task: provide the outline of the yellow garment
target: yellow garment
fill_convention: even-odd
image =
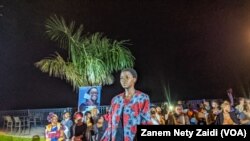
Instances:
[[[87,122],[87,127],[93,126],[93,125],[90,119],[87,119],[86,124]]]

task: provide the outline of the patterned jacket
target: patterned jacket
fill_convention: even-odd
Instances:
[[[111,107],[109,113],[110,114],[108,123],[108,127],[105,132],[101,140],[104,141],[116,141],[115,137],[117,132],[118,125],[120,121],[120,116],[123,115],[123,119],[124,133],[124,141],[133,141],[135,137],[137,129],[137,125],[141,125],[152,124],[151,122],[150,109],[150,103],[149,96],[139,91],[136,91],[136,93],[126,104],[124,97],[124,93],[118,95],[113,98],[111,102]],[[123,110],[123,114],[122,113],[122,108]]]

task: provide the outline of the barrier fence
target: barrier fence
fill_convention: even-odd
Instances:
[[[57,108],[39,109],[30,109],[20,110],[16,110],[0,111],[0,127],[2,127],[4,119],[3,118],[3,117],[8,115],[9,116],[29,116],[35,118],[39,118],[41,124],[45,125],[46,123],[47,125],[47,115],[51,112],[52,112],[58,115],[60,121],[61,119],[62,121],[63,116],[62,118],[64,112],[69,112],[73,115],[78,109],[75,107],[76,108],[70,107],[66,107],[68,108]],[[106,112],[107,107],[111,107],[109,105],[105,105],[103,106],[97,106],[98,109],[100,114],[105,114]],[[190,100],[185,102],[187,103],[185,104],[197,104],[202,102],[202,100]],[[152,103],[151,105],[155,106],[157,105],[159,106],[164,103]]]
[[[77,108],[68,107],[66,108],[57,108],[39,109],[30,109],[20,110],[16,110],[0,111],[0,122],[1,128],[3,125],[3,121],[4,121],[3,117],[8,115],[9,116],[13,117],[14,116],[28,116],[41,119],[40,120],[40,123],[44,125],[47,124],[47,115],[51,112],[52,112],[58,115],[60,121],[63,117],[63,113],[68,112],[72,114],[74,114],[77,110]],[[96,107],[98,108],[100,114],[105,114],[106,112],[106,107],[109,107],[107,106],[100,106]]]

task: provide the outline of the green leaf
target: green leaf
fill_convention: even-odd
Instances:
[[[51,76],[60,78],[64,79],[68,82],[75,88],[80,86],[93,85],[109,85],[113,83],[114,79],[112,73],[119,71],[125,68],[132,67],[134,66],[134,61],[135,59],[129,49],[124,46],[129,45],[127,40],[118,41],[116,40],[112,40],[104,36],[100,33],[95,33],[88,35],[83,35],[83,25],[80,25],[77,29],[75,22],[72,22],[68,25],[62,17],[58,17],[55,15],[47,19],[45,26],[47,33],[51,40],[58,42],[61,48],[68,50],[68,57],[67,62],[57,53],[51,57],[43,59],[35,63],[35,66],[43,72],[47,73]]]

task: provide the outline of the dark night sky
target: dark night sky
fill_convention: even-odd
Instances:
[[[3,15],[0,20],[0,109],[44,108],[65,107],[77,106],[77,95],[69,84],[59,79],[50,77],[34,67],[34,63],[39,60],[52,54],[57,51],[63,54],[67,52],[58,48],[58,44],[51,41],[46,37],[44,24],[45,20],[51,15],[56,14],[64,17],[68,22],[73,20],[80,24],[84,24],[85,31],[90,33],[101,32],[110,38],[119,40],[130,39],[132,45],[128,46],[136,58],[135,67],[139,74],[139,78],[137,88],[149,94],[152,102],[157,102],[165,100],[163,93],[163,83],[167,84],[169,82],[173,99],[225,98],[225,90],[230,87],[234,88],[234,92],[236,96],[242,96],[243,94],[239,87],[242,86],[241,82],[247,87],[249,83],[250,49],[250,2],[247,0],[209,0],[205,1],[199,0],[154,0],[156,1],[146,0],[142,1],[136,0],[128,2],[113,0],[106,1],[86,0],[1,0],[0,3],[5,6],[0,11]],[[109,104],[112,97],[122,91],[119,82],[119,74],[115,73],[116,79],[115,84],[103,87],[103,91],[102,104]]]

